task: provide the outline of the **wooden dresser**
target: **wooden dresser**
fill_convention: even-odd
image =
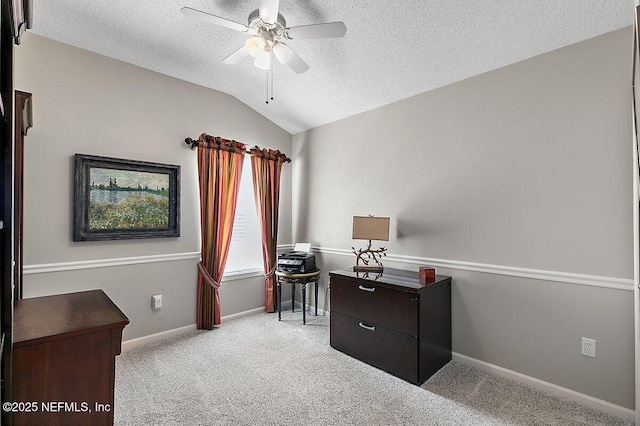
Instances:
[[[121,351],[122,330],[130,321],[101,289],[74,293],[25,299],[17,301],[14,311],[14,326],[12,374],[13,380],[12,399],[14,403],[12,418],[12,425],[92,425],[113,425],[115,358]]]
[[[347,270],[330,272],[330,343],[332,347],[419,386],[451,359],[451,277],[436,276],[435,280],[425,281],[420,279],[417,272],[386,268],[381,276],[370,272],[367,278],[360,273]]]

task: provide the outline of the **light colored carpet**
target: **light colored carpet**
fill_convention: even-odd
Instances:
[[[329,318],[308,316],[308,323],[303,327],[300,312],[293,313],[283,311],[283,320],[278,323],[277,314],[259,314],[227,322],[213,331],[197,331],[130,350],[117,357],[115,397],[115,425],[446,425],[633,425],[626,421],[561,398],[554,397],[506,379],[490,375],[473,368],[451,362],[419,388],[341,353],[329,346]]]

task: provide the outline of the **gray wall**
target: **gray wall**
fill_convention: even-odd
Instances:
[[[196,265],[199,251],[199,211],[196,154],[183,143],[185,137],[196,137],[203,132],[241,141],[247,144],[291,152],[291,135],[231,96],[28,33],[15,55],[15,88],[33,93],[34,126],[27,135],[25,151],[24,244],[24,292],[26,297],[97,288],[102,288],[130,318],[131,324],[125,328],[124,340],[135,338],[195,323]],[[181,234],[180,238],[97,242],[75,242],[71,241],[73,201],[73,157],[75,153],[175,164],[181,165]],[[263,292],[260,278],[224,281],[221,294],[223,316],[259,307],[263,302]],[[279,244],[291,243],[291,168],[287,164],[283,169]],[[152,256],[149,263],[95,268],[102,259],[133,259],[140,256]],[[163,293],[164,307],[158,311],[151,311],[151,294]],[[176,254],[187,259],[158,262],[153,256]],[[69,270],[84,265],[77,262],[88,262],[90,269]],[[63,271],[33,273],[58,267]]]
[[[324,271],[353,265],[355,260],[349,249],[367,242],[350,240],[352,216],[369,214],[392,217],[392,236],[386,245],[392,258],[385,265],[417,270],[417,263],[435,263],[438,272],[453,276],[453,350],[459,354],[497,365],[629,408],[634,406],[632,195],[631,146],[631,28],[627,28],[293,136],[293,236],[296,241],[308,240],[320,248],[318,256]],[[597,359],[580,355],[581,336],[597,339]]]

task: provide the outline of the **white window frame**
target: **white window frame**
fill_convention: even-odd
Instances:
[[[251,169],[251,156],[245,156],[238,195],[238,201],[231,241],[224,274],[224,279],[240,279],[252,276],[258,276],[263,274],[261,233],[260,226],[256,210]]]

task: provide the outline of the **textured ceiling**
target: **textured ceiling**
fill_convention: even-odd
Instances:
[[[258,7],[258,0],[34,0],[33,33],[230,94],[291,133],[296,133],[359,113],[630,25],[633,19],[634,0],[543,0],[529,1],[507,0],[464,1],[456,0],[280,0],[280,10],[290,27],[324,22],[343,21],[348,29],[343,39],[292,40],[287,43],[311,67],[305,74],[296,74],[288,67],[276,62],[274,68],[274,100],[266,106],[266,72],[255,67],[249,59],[235,65],[225,65],[220,61],[244,44],[247,35],[186,17],[178,10],[186,6],[246,24],[249,13]]]

